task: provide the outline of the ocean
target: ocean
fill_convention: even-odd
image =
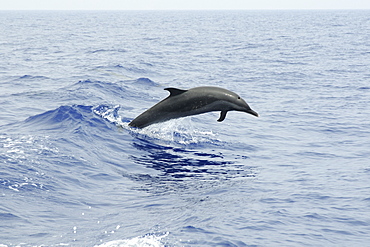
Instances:
[[[370,246],[370,10],[305,11],[291,10],[287,11],[0,11],[0,246],[94,246],[99,247],[154,246]],[[199,86],[217,86],[236,92],[259,114],[258,118],[242,112],[229,112],[224,122],[217,122],[220,112],[212,112],[152,125],[143,129],[129,128],[128,123],[141,113],[169,95],[165,87],[188,89]]]

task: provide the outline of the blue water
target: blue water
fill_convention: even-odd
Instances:
[[[370,11],[248,11],[84,12],[2,11],[0,17],[0,246],[298,246],[370,246]],[[190,88],[202,85],[220,86],[240,94],[259,115],[260,119],[241,112],[230,112],[224,122],[217,122],[220,113],[210,113],[171,121],[139,130],[129,128],[128,123],[139,114],[168,95],[164,87]]]

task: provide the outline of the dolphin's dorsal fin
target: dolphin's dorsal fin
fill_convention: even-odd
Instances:
[[[179,95],[187,91],[188,90],[184,90],[175,88],[166,88],[163,90],[168,90],[170,93],[170,97],[173,96]]]
[[[217,121],[221,122],[225,119],[227,112],[228,111],[221,111],[220,116],[220,117]]]

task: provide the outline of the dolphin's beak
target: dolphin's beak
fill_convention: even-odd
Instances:
[[[259,117],[259,114],[251,109],[246,110],[245,112],[255,116],[258,117]]]

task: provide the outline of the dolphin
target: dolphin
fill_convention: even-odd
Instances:
[[[144,128],[152,124],[163,122],[173,119],[185,117],[215,111],[222,111],[218,120],[220,122],[224,120],[228,111],[240,111],[248,113],[258,117],[258,113],[252,110],[246,102],[239,96],[235,93],[223,88],[203,86],[204,87],[197,87],[185,90],[174,88],[165,88],[170,94],[169,96],[141,114],[129,123],[129,126],[139,128]]]

